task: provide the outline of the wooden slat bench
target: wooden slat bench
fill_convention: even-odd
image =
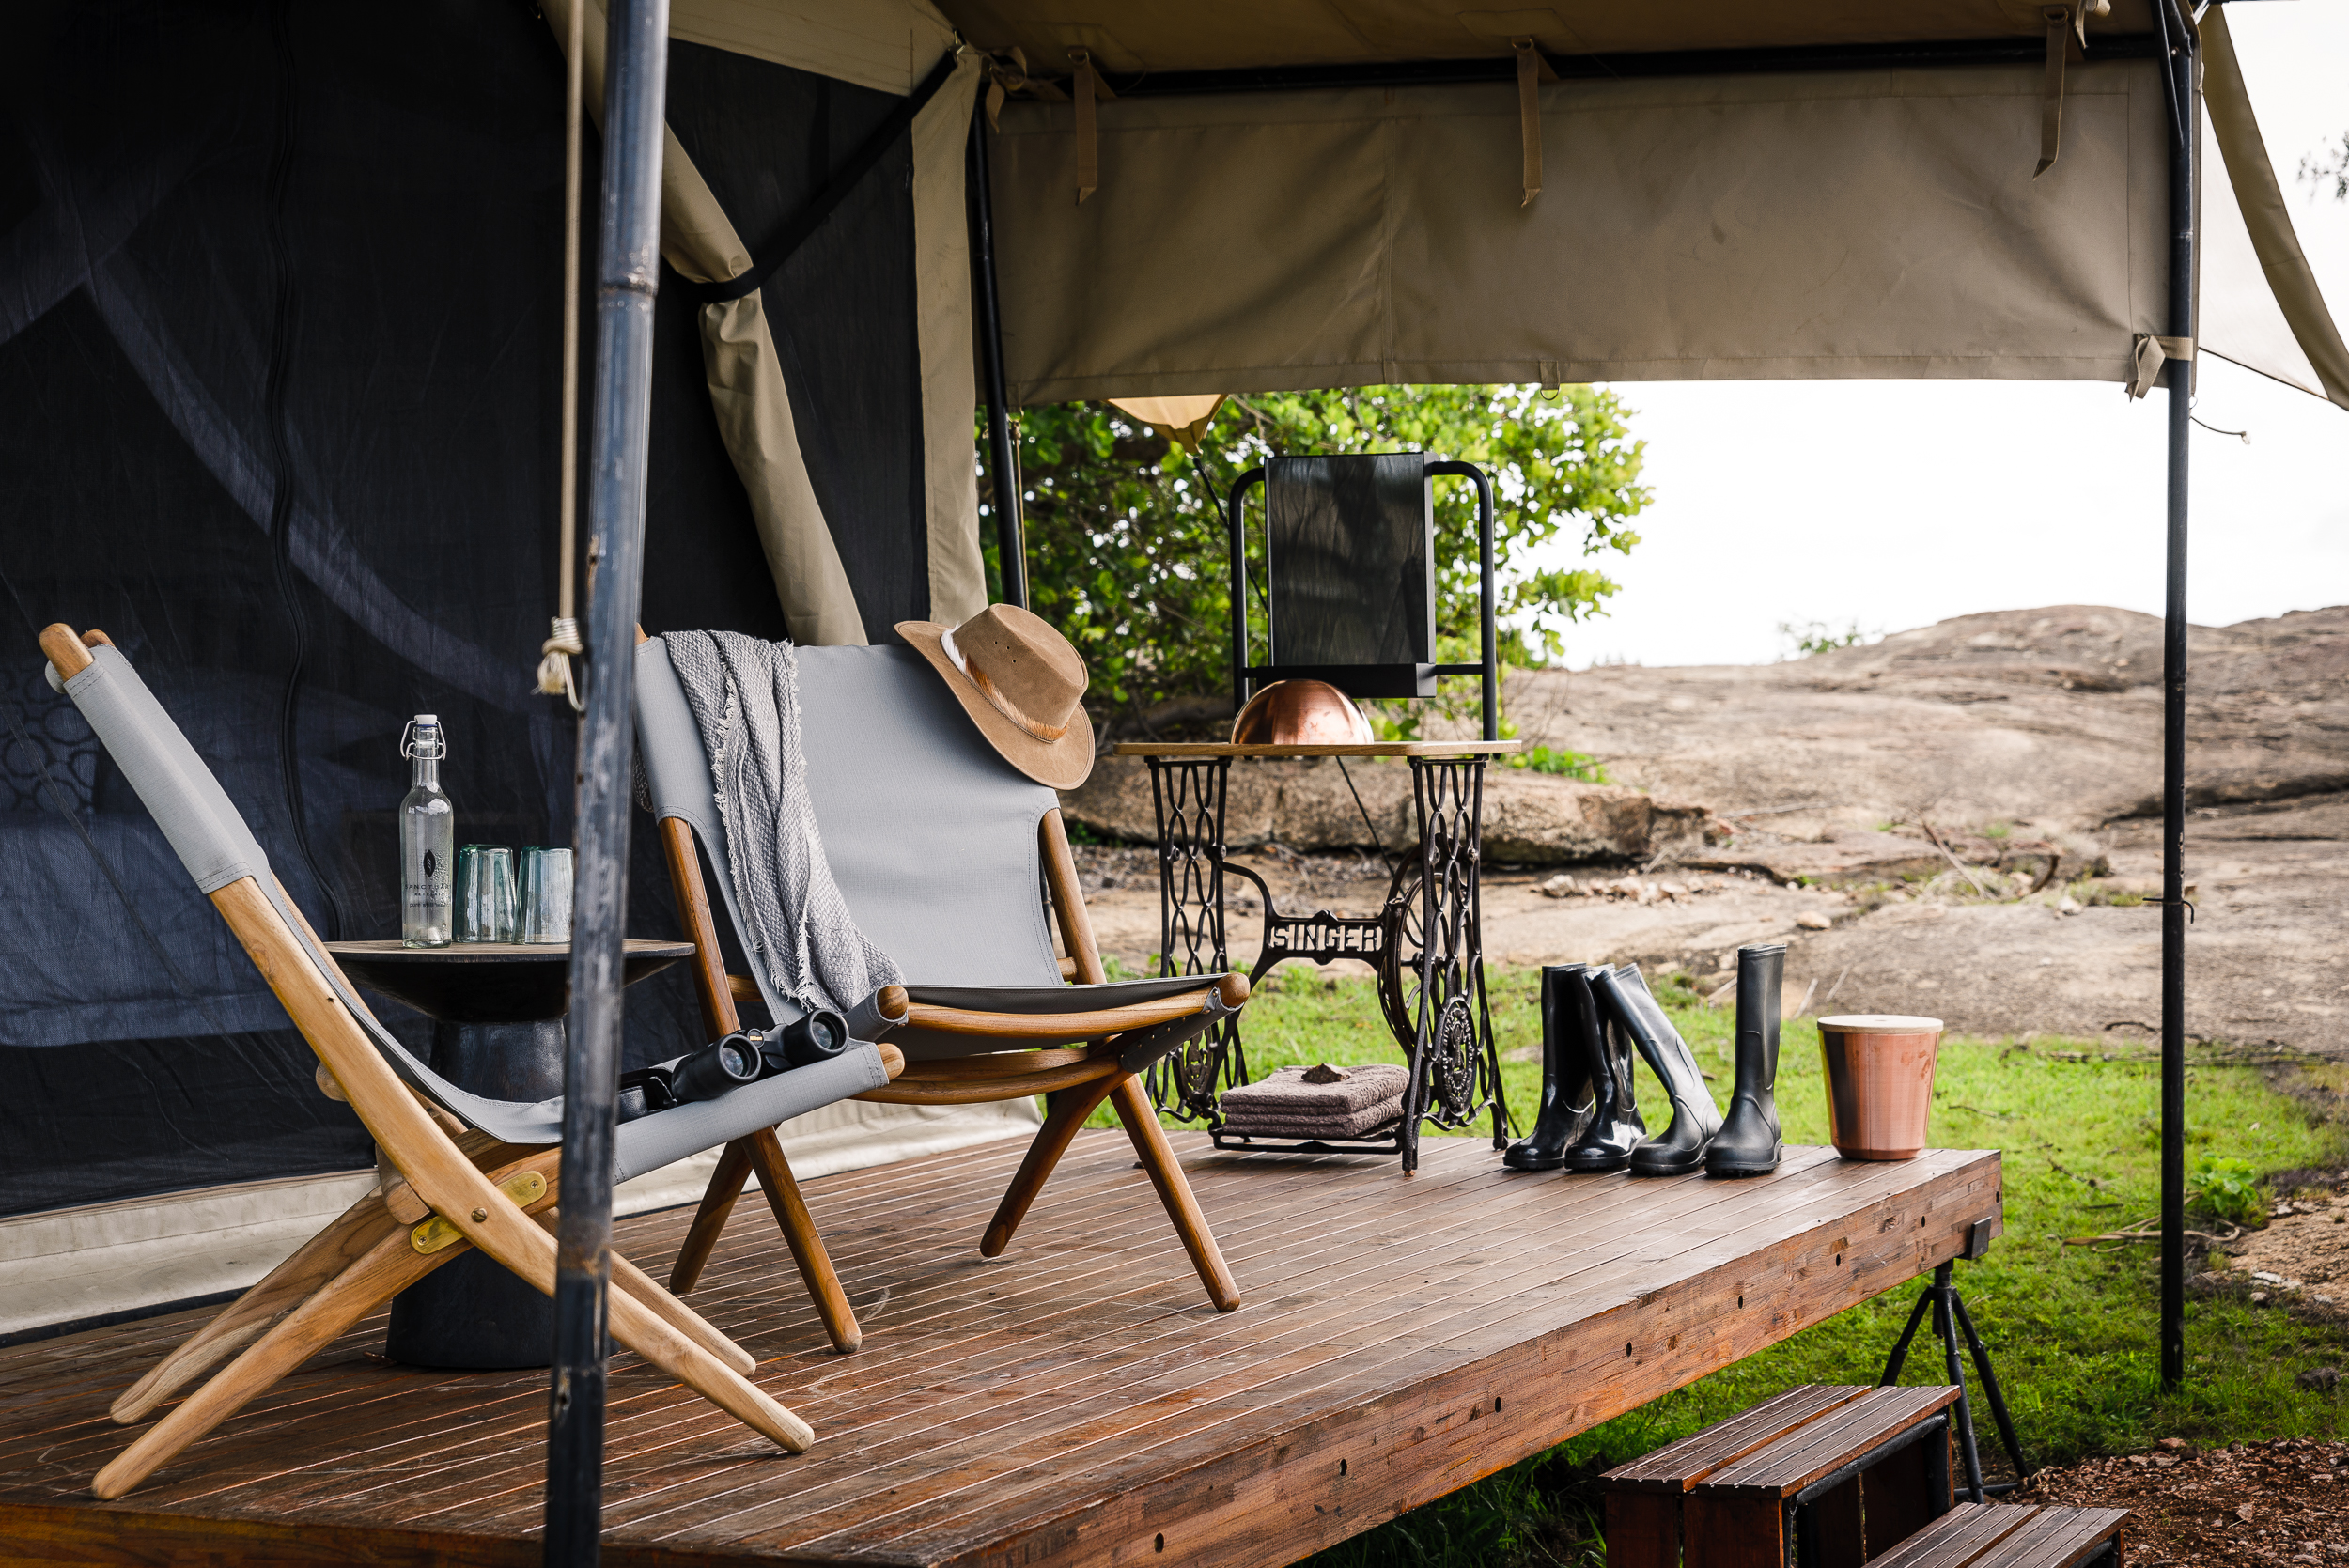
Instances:
[[[1950,1507],[1946,1411],[1959,1395],[1954,1387],[1804,1386],[1605,1476],[1610,1568],[1783,1568],[1798,1530],[1805,1568],[1855,1568],[1922,1529]]]
[[[1976,1503],[1961,1503],[1922,1529],[1867,1564],[1867,1568],[2082,1568],[2101,1562],[2123,1568],[2125,1510]]]
[[[1712,1473],[1870,1391],[1868,1386],[1800,1386],[1609,1472],[1603,1479],[1609,1568],[1669,1568],[1679,1561],[1682,1515],[1687,1491]]]

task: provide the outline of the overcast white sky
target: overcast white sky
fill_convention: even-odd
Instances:
[[[1651,382],[1618,386],[1649,449],[1645,476],[1657,498],[1636,523],[1644,539],[1631,556],[1606,559],[1623,588],[1610,613],[1569,633],[1568,662],[1619,660],[1654,665],[1769,661],[1785,650],[1780,622],[1827,621],[1890,632],[1968,613],[2064,603],[2109,604],[2159,614],[2163,599],[2164,392],[2132,404],[2114,384],[2049,382],[1808,381],[1720,383]],[[2203,361],[2196,413],[2222,429],[2249,429],[2252,443],[2195,430],[2189,615],[2210,625],[2349,601],[2349,412],[2219,361]],[[2335,318],[2349,322],[2349,207],[2295,179],[2301,158],[2349,131],[2349,0],[2269,0],[2229,7],[2230,23],[2270,153]]]

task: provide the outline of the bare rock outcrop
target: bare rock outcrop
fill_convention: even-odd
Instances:
[[[1548,870],[1491,873],[1485,883],[1486,952],[1506,966],[1611,958],[1727,977],[1742,942],[1787,942],[1790,993],[1815,1011],[1927,1013],[1968,1033],[2085,1036],[2123,1056],[2146,1050],[2160,1015],[2160,874],[2161,659],[2159,620],[2118,610],[2071,606],[1962,617],[1858,647],[1772,666],[1531,672],[1512,676],[1509,712],[1530,741],[1593,753],[1619,783],[1599,787],[1499,767],[1487,771],[1487,862],[1657,864],[1641,882],[1684,888],[1675,897],[1546,897]],[[2187,715],[2186,1032],[2238,1046],[2279,1045],[2349,1058],[2349,606],[2192,631]],[[1335,764],[1235,767],[1229,837],[1235,848],[1342,848],[1369,838]],[[1365,856],[1252,855],[1275,874],[1280,907],[1376,908],[1387,868]],[[1068,800],[1072,815],[1108,835],[1147,843],[1153,832],[1148,780],[1141,763],[1105,759],[1092,784]],[[1155,863],[1096,903],[1105,941],[1141,966],[1159,941]],[[1410,778],[1400,764],[1355,765],[1352,775],[1390,847],[1408,834]],[[1245,962],[1256,929],[1244,909],[1233,940]]]
[[[1708,805],[1735,821],[1765,814],[1795,836],[1922,815],[1942,822],[2029,821],[2044,831],[2080,830],[2158,812],[2162,723],[2161,622],[2155,616],[2100,607],[2061,606],[1960,617],[1855,647],[1774,665],[1526,672],[1511,676],[1508,710],[1528,738],[1595,755],[1617,781]],[[2349,788],[2349,606],[2190,631],[2188,798],[2197,806],[2275,800]]]
[[[1636,788],[1595,784],[1504,767],[1486,770],[1483,815],[1486,861],[1543,864],[1641,862],[1725,839],[1725,828],[1701,806],[1656,798]],[[1303,851],[1371,848],[1374,825],[1377,843],[1392,849],[1412,839],[1415,815],[1409,768],[1398,761],[1307,760],[1235,762],[1227,789],[1224,842],[1235,849],[1277,843]],[[1137,758],[1104,757],[1082,788],[1063,795],[1067,817],[1106,837],[1135,843],[1155,842],[1154,805],[1146,765]]]

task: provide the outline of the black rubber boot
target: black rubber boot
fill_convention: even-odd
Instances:
[[[1529,1172],[1555,1171],[1563,1165],[1565,1149],[1580,1135],[1592,1113],[1592,1091],[1587,1063],[1572,1033],[1564,978],[1586,969],[1584,965],[1546,966],[1542,972],[1540,1005],[1543,1037],[1543,1083],[1539,1114],[1530,1136],[1505,1150],[1501,1160],[1507,1169]]]
[[[1702,1072],[1690,1050],[1652,995],[1637,967],[1626,963],[1610,973],[1594,972],[1593,981],[1602,1010],[1631,1041],[1664,1087],[1672,1109],[1672,1119],[1664,1132],[1641,1143],[1632,1153],[1630,1170],[1636,1175],[1683,1175],[1702,1167],[1706,1149],[1722,1126],[1722,1117],[1704,1084]]]
[[[1611,1026],[1600,1009],[1596,985],[1610,973],[1604,966],[1594,966],[1567,979],[1573,1037],[1580,1043],[1588,1063],[1595,1101],[1594,1113],[1579,1138],[1565,1150],[1564,1170],[1580,1172],[1606,1172],[1625,1170],[1646,1130],[1634,1103],[1633,1048],[1627,1036]]]
[[[1709,1176],[1746,1177],[1767,1174],[1777,1169],[1783,1148],[1774,1097],[1774,1085],[1781,1038],[1780,1013],[1785,954],[1783,944],[1766,944],[1739,949],[1736,986],[1735,1083],[1727,1119],[1705,1154],[1705,1167]]]

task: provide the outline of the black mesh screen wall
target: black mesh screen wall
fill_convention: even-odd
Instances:
[[[437,711],[451,736],[445,777],[465,842],[560,843],[570,835],[573,740],[568,712],[529,691],[554,590],[562,210],[561,60],[546,23],[522,4],[425,0],[389,8],[84,0],[15,18],[0,76],[0,1214],[367,1163],[370,1145],[354,1120],[310,1087],[310,1054],[77,718],[42,682],[35,632],[52,620],[108,630],[240,802],[298,902],[328,936],[397,935],[395,809],[407,782],[397,741],[412,713]],[[766,290],[804,448],[870,629],[926,612],[910,196],[902,147]],[[710,417],[692,302],[673,288],[661,299],[645,624],[786,634],[749,508]],[[754,248],[892,101],[788,68],[676,44],[672,122]],[[628,992],[630,1060],[672,1053],[700,1027],[681,970]],[[651,832],[637,833],[630,931],[677,931]]]

